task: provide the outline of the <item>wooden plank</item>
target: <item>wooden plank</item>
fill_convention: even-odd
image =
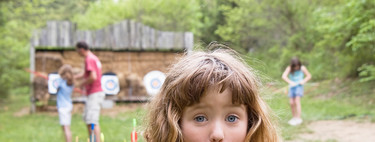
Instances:
[[[129,23],[130,35],[130,44],[129,49],[140,49],[141,43],[141,38],[140,40],[141,35],[140,34],[142,26],[138,23],[134,21],[130,21]]]
[[[152,28],[151,28],[149,32],[150,36],[150,48],[152,49],[156,49],[156,30]]]
[[[104,28],[104,40],[101,47],[105,49],[111,49],[114,45],[113,27],[113,25],[110,25]]]
[[[117,24],[113,25],[113,32],[112,30],[113,36],[113,45],[112,49],[118,50],[121,46],[121,23],[115,23]]]
[[[104,44],[105,39],[104,35],[105,37],[105,33],[104,29],[98,29],[100,30],[96,30],[95,33],[95,37],[93,38],[94,40],[93,45],[91,47],[94,49],[106,46]]]
[[[184,33],[180,32],[175,32],[173,38],[174,36],[173,41],[173,43],[172,48],[174,49],[178,49],[176,50],[180,49],[184,49]]]
[[[75,40],[74,38],[73,43],[74,47],[75,45],[78,41],[82,41],[85,40],[85,31],[75,31]],[[88,42],[87,40],[86,42]]]
[[[76,28],[76,24],[71,22],[69,22],[69,28],[70,34],[69,32],[70,37],[69,35],[69,43],[70,41],[69,45],[72,47],[75,47],[76,42],[75,44],[74,40],[75,42],[75,32],[77,29]]]
[[[174,36],[173,32],[168,32],[160,31],[157,33],[157,37],[156,40],[157,38],[156,48],[159,49],[172,49],[173,45]]]
[[[73,42],[72,38],[73,34],[74,26],[71,22],[67,21],[60,21],[58,25],[58,33],[57,40],[58,46],[63,47],[72,47],[74,45]]]
[[[88,44],[90,48],[94,45],[94,41],[93,38],[95,33],[92,31],[76,31],[75,34],[75,39],[73,40],[72,47],[75,47],[75,44],[80,41],[84,41]]]
[[[147,26],[143,26],[141,36],[142,34],[141,39],[142,37],[141,42],[141,48],[144,49],[148,49],[152,48],[151,46],[151,42],[150,37],[151,39],[150,30],[151,28]]]
[[[121,22],[120,23],[120,38],[121,44],[120,49],[126,49],[130,48],[131,42],[130,44],[131,38],[130,33],[129,22],[130,24],[129,20],[125,20]]]
[[[144,26],[143,24],[136,22],[136,32],[135,30],[136,35],[136,39],[135,43],[136,41],[135,48],[138,49],[142,49],[142,30]]]
[[[47,42],[46,46],[57,46],[57,31],[58,33],[57,28],[57,21],[48,21],[47,24]]]
[[[193,33],[191,32],[185,32],[184,41],[184,46],[185,44],[184,48],[189,52],[190,50],[191,52],[193,48],[194,40]]]
[[[40,42],[39,46],[48,46],[47,40],[48,40],[47,30],[46,29],[42,29],[40,32],[39,44]]]

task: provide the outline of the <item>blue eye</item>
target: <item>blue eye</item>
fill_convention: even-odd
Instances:
[[[193,119],[198,122],[203,122],[208,120],[203,116],[198,116]]]
[[[227,117],[226,120],[226,121],[231,122],[235,122],[238,118],[238,117],[234,115],[231,115]]]

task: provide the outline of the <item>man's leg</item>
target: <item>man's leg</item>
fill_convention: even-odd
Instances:
[[[104,100],[105,96],[104,92],[97,92],[99,93],[94,93],[88,96],[88,99],[86,103],[87,111],[87,113],[88,114],[84,115],[88,130],[90,136],[92,132],[91,131],[91,124],[95,124],[94,129],[94,133],[96,141],[96,142],[100,142],[101,140],[100,141],[101,132],[99,122],[101,105]]]
[[[101,142],[101,139],[100,138],[101,134],[100,125],[96,124],[95,123],[94,129],[94,133],[96,142]],[[88,131],[89,132],[89,136],[91,136],[91,124],[89,125],[87,125]]]

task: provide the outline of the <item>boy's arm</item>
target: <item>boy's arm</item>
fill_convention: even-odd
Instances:
[[[78,79],[83,79],[84,73],[80,73],[80,74],[74,76],[74,78],[80,80]]]
[[[301,69],[306,76],[301,83],[302,85],[309,81],[311,78],[311,74],[310,73],[305,66],[302,66]]]
[[[288,74],[289,74],[291,69],[289,65],[285,70],[282,76],[282,79],[288,83],[289,84],[296,84],[288,78]]]

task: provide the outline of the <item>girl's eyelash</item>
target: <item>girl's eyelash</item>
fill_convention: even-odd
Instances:
[[[232,115],[228,115],[226,118],[226,121],[230,122],[234,122],[238,120],[240,118],[238,116],[231,114]]]
[[[207,118],[205,116],[201,115],[194,117],[194,120],[198,122],[202,122],[207,121]]]

